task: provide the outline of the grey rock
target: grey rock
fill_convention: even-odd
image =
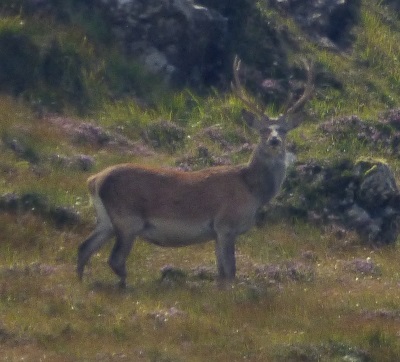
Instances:
[[[356,231],[360,237],[366,244],[383,245],[395,243],[400,232],[400,194],[390,167],[381,160],[366,159],[355,162],[349,160],[341,161],[336,164],[326,164],[310,162],[303,164],[297,163],[289,170],[281,193],[273,205],[264,210],[264,218],[303,217],[309,221],[319,225],[332,224],[344,229]]]
[[[364,205],[367,209],[372,210],[378,207],[382,207],[387,203],[389,199],[396,195],[398,191],[394,177],[387,164],[381,162],[361,161],[356,164],[355,170],[355,174],[363,179],[362,180],[358,190],[358,199],[360,203]]]
[[[216,79],[223,66],[226,56],[226,39],[228,35],[227,19],[214,10],[194,4],[192,0],[98,0],[107,15],[112,31],[120,45],[129,54],[138,56],[149,71],[162,75],[169,82],[181,84],[197,85],[205,82],[211,78]]]
[[[358,21],[360,10],[361,0],[307,0],[303,1],[295,0],[270,0],[271,5],[279,8],[292,15],[296,22],[307,31],[316,41],[319,45],[330,49],[334,49],[338,46],[347,46],[352,39],[351,34],[351,27]]]

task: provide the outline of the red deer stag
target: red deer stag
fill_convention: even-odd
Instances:
[[[116,240],[109,258],[109,265],[120,279],[119,285],[125,288],[127,275],[126,262],[136,236],[160,246],[169,247],[185,246],[215,239],[215,249],[219,279],[224,282],[234,279],[236,271],[235,252],[235,239],[254,225],[257,210],[271,200],[279,191],[285,176],[286,164],[285,137],[287,132],[298,125],[298,113],[313,93],[313,74],[312,67],[307,66],[307,79],[302,96],[276,120],[267,116],[252,102],[246,97],[239,79],[240,60],[235,58],[233,69],[234,79],[232,87],[236,94],[253,113],[243,110],[243,115],[248,125],[259,132],[260,140],[247,164],[235,166],[214,167],[192,172],[141,166],[133,164],[121,164],[110,167],[88,179],[88,187],[97,215],[97,224],[91,235],[80,245],[78,253],[77,270],[78,276],[82,279],[85,266],[92,255],[111,238],[115,236]]]

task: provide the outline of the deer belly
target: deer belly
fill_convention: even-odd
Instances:
[[[169,220],[158,219],[156,220],[150,220],[146,223],[145,227],[139,235],[152,243],[163,246],[183,246],[210,240],[214,238],[214,233],[211,221],[195,222],[191,221]]]

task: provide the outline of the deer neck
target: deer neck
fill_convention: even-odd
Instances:
[[[244,170],[244,179],[247,186],[250,191],[260,202],[260,206],[262,206],[273,198],[279,191],[286,174],[286,152],[284,148],[278,151],[275,151],[267,149],[261,145],[258,145],[254,151],[252,156],[248,164]]]

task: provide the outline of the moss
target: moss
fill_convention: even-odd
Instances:
[[[363,157],[356,159],[355,165],[356,169],[360,169],[362,176],[364,177],[372,173],[376,170],[378,165],[381,164],[388,166],[388,164],[386,160],[382,158]]]

